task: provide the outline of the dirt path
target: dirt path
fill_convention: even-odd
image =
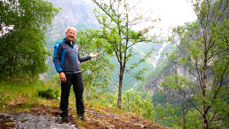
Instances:
[[[130,113],[121,115],[112,113],[108,111],[105,113],[101,113],[97,111],[93,110],[87,110],[87,121],[83,123],[83,127],[87,129],[126,129],[138,129],[142,128],[151,129],[167,129],[157,124],[145,119],[138,116]]]
[[[109,108],[104,109],[100,109],[100,111],[97,111],[93,109],[87,109],[85,113],[86,115],[86,121],[81,121],[77,118],[73,109],[70,109],[70,113],[71,121],[73,122],[65,124],[61,123],[61,119],[59,116],[60,112],[58,108],[52,108],[41,106],[35,106],[30,112],[12,113],[0,113],[0,127],[1,129],[8,128],[16,128],[20,129],[24,128],[47,129],[82,129],[139,129],[143,128],[148,129],[166,129],[166,128],[162,126],[145,119],[131,113],[127,113],[117,114],[112,113]]]

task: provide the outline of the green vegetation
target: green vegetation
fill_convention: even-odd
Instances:
[[[0,1],[0,23],[1,25],[0,30],[2,30],[2,27],[13,26],[13,30],[0,37],[0,49],[1,53],[0,58],[0,80],[4,80],[8,79],[15,80],[13,79],[19,80],[20,78],[33,79],[38,78],[38,75],[45,72],[48,68],[47,64],[45,63],[46,57],[49,53],[45,48],[45,32],[47,29],[48,25],[50,25],[54,16],[58,13],[58,9],[54,8],[52,3],[42,0],[12,0],[8,1]]]
[[[198,19],[196,22],[187,24],[184,26],[180,26],[174,29],[174,37],[179,37],[180,41],[179,43],[175,41],[174,43],[178,45],[178,51],[171,54],[171,60],[173,64],[177,69],[175,73],[165,78],[162,83],[163,91],[163,96],[154,96],[154,101],[158,101],[158,98],[166,97],[167,103],[161,103],[160,101],[161,106],[157,106],[161,112],[157,115],[165,121],[161,121],[168,126],[176,128],[202,128],[206,129],[211,128],[228,128],[228,111],[224,110],[229,107],[228,98],[223,95],[228,94],[229,60],[229,44],[227,39],[229,32],[229,22],[228,9],[229,2],[224,0],[219,0],[215,1],[201,1],[203,2],[196,1],[193,3]],[[227,116],[221,114],[224,112]]]
[[[198,21],[180,26],[174,29],[174,37],[170,37],[171,41],[178,47],[174,49],[174,45],[168,45],[161,54],[161,58],[155,70],[145,58],[150,55],[151,51],[155,44],[151,44],[152,37],[145,36],[151,27],[143,29],[142,31],[134,31],[129,25],[129,5],[123,0],[113,1],[109,4],[99,2],[95,0],[93,1],[101,10],[95,10],[101,28],[100,30],[90,29],[82,23],[75,26],[79,29],[76,41],[80,49],[80,56],[89,55],[90,52],[98,52],[100,56],[87,62],[80,64],[85,86],[84,96],[85,100],[85,105],[89,108],[94,108],[98,110],[102,108],[112,109],[112,112],[118,113],[122,112],[121,108],[126,111],[135,113],[151,120],[172,128],[180,128],[184,129],[188,128],[195,129],[202,128],[206,129],[213,128],[229,128],[229,102],[228,104],[229,96],[228,84],[229,72],[229,19],[228,10],[229,4],[228,0],[217,0],[213,2],[212,0],[194,1],[193,6],[198,17]],[[0,37],[0,106],[0,112],[12,112],[29,111],[37,105],[59,108],[60,86],[59,76],[56,74],[44,81],[39,80],[39,75],[46,72],[48,68],[45,63],[47,55],[51,55],[49,51],[45,49],[45,33],[53,18],[57,14],[58,10],[53,7],[52,3],[41,0],[12,0],[8,2],[0,1],[0,22],[5,27],[13,25],[14,29]],[[70,106],[75,107],[74,101],[75,97],[73,91],[70,92]],[[146,69],[154,69],[145,75],[143,74]],[[153,81],[156,83],[151,86],[143,87]],[[141,84],[136,80],[142,80],[146,78]],[[164,61],[165,55],[170,57]],[[144,42],[151,42],[147,44],[141,44]],[[120,67],[115,69],[114,66]],[[171,50],[175,50],[168,54]]]
[[[46,89],[48,90],[38,90],[38,96],[43,98],[50,99],[57,99],[58,97],[58,91],[56,90],[54,90],[50,88]]]
[[[59,108],[59,99],[55,98],[60,96],[60,87],[55,85],[59,82],[53,81],[55,77],[46,82],[41,81],[31,82],[10,83],[2,82],[0,84],[0,110],[3,112],[14,112],[29,111],[33,108],[37,106],[43,106],[53,108],[51,107]],[[132,90],[124,92],[123,101],[124,102],[123,109],[127,111],[135,113],[151,120],[154,120],[154,114],[155,114],[153,106],[150,100],[149,96],[142,96],[142,94]],[[89,96],[85,97],[85,103],[87,107],[100,111],[100,108],[111,108],[113,113],[122,113],[122,110],[118,109],[116,103],[117,105],[117,95],[105,92],[91,91]],[[72,89],[71,88],[70,99],[70,106],[75,107],[74,101],[75,97]],[[40,94],[47,96],[41,98]],[[84,92],[86,93],[88,89]],[[50,98],[50,94],[52,98]]]
[[[77,44],[80,49],[80,55],[84,55],[82,56],[88,55],[92,52],[99,53],[99,56],[95,59],[85,62],[81,64],[81,70],[83,74],[85,89],[86,87],[88,91],[87,94],[89,97],[91,89],[92,90],[107,90],[107,87],[110,82],[110,73],[113,69],[113,65],[109,63],[109,57],[108,53],[109,53],[108,45],[107,45],[105,40],[101,38],[101,31],[97,30],[91,30],[87,29],[89,30],[83,30],[79,32],[78,31],[78,36],[76,40]]]
[[[135,90],[140,87],[142,87],[143,86],[139,84],[143,81],[145,81],[145,76],[143,75],[149,72],[147,71],[151,71],[153,68],[151,64],[151,60],[150,57],[146,58],[147,53],[148,53],[152,52],[153,48],[158,44],[154,43],[151,43],[147,44],[146,42],[145,44],[141,43],[143,44],[138,44],[136,45],[134,50],[132,51],[135,53],[128,61],[126,65],[126,71],[123,77],[123,91],[125,91],[131,89],[135,89]],[[114,64],[114,70],[115,71],[111,72],[111,81],[109,90],[113,93],[114,93],[118,90],[118,86],[119,78],[117,78],[119,75],[119,65],[116,59],[112,57],[109,61],[112,63],[110,64]],[[141,61],[144,57],[145,59],[145,61],[138,64],[140,59]]]
[[[135,8],[130,6],[125,0],[112,0],[109,2],[94,0],[93,1],[97,6],[100,9],[95,9],[96,17],[98,21],[101,25],[101,38],[105,39],[108,47],[107,48],[109,52],[109,54],[114,55],[115,59],[118,61],[119,67],[119,74],[118,79],[119,77],[118,94],[118,100],[117,102],[118,108],[121,108],[122,102],[122,98],[123,78],[125,73],[127,69],[127,66],[126,66],[130,59],[134,54],[133,50],[135,45],[137,44],[147,42],[152,42],[152,37],[146,36],[144,35],[148,34],[149,30],[153,28],[152,26],[148,26],[139,31],[135,31],[133,28],[132,23],[136,23],[140,22],[144,18],[139,15],[133,17],[135,18],[130,18],[129,14],[134,13]],[[133,67],[142,62],[146,60],[144,58],[137,63],[133,64]],[[139,78],[140,78],[141,72],[139,72],[138,77]]]
[[[39,81],[31,82],[23,82],[23,81],[15,83],[6,82],[2,82],[1,80],[0,87],[0,110],[3,112],[7,112],[11,111],[15,112],[22,111],[29,111],[31,108],[36,106],[37,105],[47,105],[51,107],[53,106],[57,106],[59,101],[56,101],[55,103],[51,103],[49,102],[53,101],[55,100],[50,100],[44,99],[39,96],[39,92],[42,91],[48,90],[50,88],[54,88],[56,87],[51,87],[47,85],[43,82]],[[58,90],[59,90],[59,88],[55,89]]]

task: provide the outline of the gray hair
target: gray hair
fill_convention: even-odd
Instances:
[[[77,33],[77,29],[75,27],[69,26],[71,27],[67,27],[66,31],[64,32],[66,32],[70,29],[72,29],[76,31]]]

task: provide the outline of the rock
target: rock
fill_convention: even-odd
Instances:
[[[5,125],[7,127],[15,127],[15,122],[6,122]]]
[[[110,123],[108,123],[104,126],[109,129],[114,129],[115,127],[116,126]]]
[[[37,115],[29,113],[23,113],[11,114],[4,113],[0,114],[0,124],[4,123],[4,125],[2,126],[0,126],[0,128],[7,128],[28,129],[34,128],[43,129],[77,129],[75,125],[71,123],[65,124],[60,124],[57,122],[55,121],[60,121],[61,119],[60,117],[56,117],[54,116],[48,117],[44,115]]]

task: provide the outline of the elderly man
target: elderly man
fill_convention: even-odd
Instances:
[[[62,117],[62,121],[65,122],[70,122],[70,119],[68,115],[68,102],[70,91],[71,85],[73,85],[73,89],[75,94],[76,99],[77,115],[81,118],[79,119],[84,120],[84,112],[83,93],[84,87],[81,75],[80,67],[80,63],[86,61],[90,59],[98,56],[98,53],[94,54],[90,54],[89,56],[81,57],[80,57],[79,53],[79,49],[74,41],[76,37],[77,31],[74,27],[68,27],[66,32],[66,36],[63,40],[56,43],[54,47],[54,50],[53,61],[56,69],[59,74],[59,77],[61,81],[61,91],[60,110],[63,112],[59,115]]]

